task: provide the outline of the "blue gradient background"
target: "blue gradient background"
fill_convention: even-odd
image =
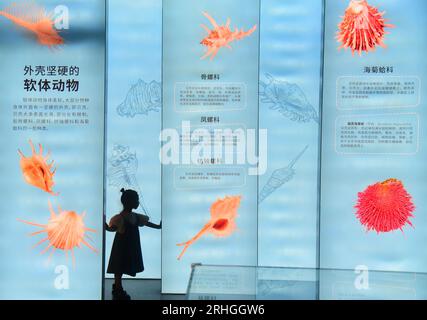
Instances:
[[[313,121],[305,123],[294,122],[274,110],[270,109],[268,104],[260,103],[260,129],[268,129],[268,172],[260,177],[259,190],[267,183],[274,170],[285,167],[308,145],[308,149],[295,166],[296,174],[294,178],[277,190],[259,205],[259,266],[317,268],[317,240],[318,200],[319,124]],[[261,15],[261,35],[260,80],[269,83],[264,74],[270,74],[277,80],[295,83],[302,89],[311,105],[319,112],[322,32],[322,1],[274,0],[263,0]]]

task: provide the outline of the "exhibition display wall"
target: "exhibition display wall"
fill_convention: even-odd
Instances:
[[[0,141],[3,149],[0,161],[0,222],[4,228],[0,236],[0,299],[101,299],[106,270],[115,233],[105,233],[105,223],[122,210],[120,189],[132,189],[139,193],[140,206],[134,211],[146,215],[153,224],[162,221],[162,231],[140,228],[144,270],[136,279],[162,279],[162,293],[183,294],[193,285],[193,299],[205,295],[213,285],[218,296],[293,296],[327,299],[365,297],[356,287],[350,289],[354,274],[373,271],[373,298],[388,290],[400,297],[427,295],[415,278],[427,271],[427,254],[418,248],[427,240],[427,224],[423,214],[426,173],[424,166],[426,156],[424,95],[427,64],[422,54],[427,50],[427,3],[423,0],[161,0],[0,0],[0,108]],[[304,282],[284,295],[276,293],[293,281]],[[393,283],[387,272],[401,273]],[[225,276],[218,281],[216,272]],[[233,285],[244,288],[240,293]]]
[[[427,240],[427,225],[423,216],[425,182],[427,178],[424,168],[425,148],[423,124],[427,116],[426,110],[422,108],[426,87],[423,79],[427,71],[427,64],[422,57],[427,44],[425,35],[427,23],[421,16],[427,9],[426,1],[411,1],[408,14],[400,15],[405,3],[398,1],[372,1],[373,5],[378,4],[380,11],[386,11],[382,18],[388,23],[383,41],[385,48],[378,47],[373,51],[363,51],[337,50],[338,45],[333,35],[346,8],[342,1],[328,1],[325,10],[325,62],[323,108],[322,160],[321,248],[321,266],[327,268],[338,268],[350,269],[362,263],[374,270],[397,270],[413,272],[425,272],[427,268],[427,254],[418,250],[418,244]],[[387,210],[396,210],[391,215]]]
[[[162,8],[161,1],[155,0],[136,1],[132,0],[109,0],[108,5],[108,61],[107,124],[106,173],[106,212],[107,222],[123,209],[120,199],[122,188],[135,190],[139,194],[141,205],[136,211],[149,216],[151,221],[158,223],[161,217],[161,164],[159,159],[161,120],[161,56]],[[145,271],[136,276],[153,279],[160,278],[161,248],[160,244],[161,236],[157,230],[142,228],[141,233],[141,242]],[[108,264],[114,233],[107,233],[106,242],[106,264]]]
[[[427,2],[420,0],[408,1],[374,1],[364,2],[357,7],[355,2],[348,4],[338,1],[326,1],[325,14],[325,44],[323,92],[322,169],[320,224],[320,268],[413,272],[423,273],[427,271],[427,255],[418,245],[427,241],[427,226],[423,208],[426,200],[424,195],[427,178],[425,167],[426,148],[424,124],[427,119],[425,104],[427,62],[423,57],[427,46],[425,13],[427,9]],[[369,10],[378,18],[377,24],[372,23],[378,39],[361,40],[349,39],[345,30],[352,10]],[[400,284],[390,283],[389,288],[408,285],[402,280]],[[349,44],[346,50],[336,50],[341,44]],[[337,36],[339,43],[333,34],[340,30]],[[334,280],[338,283],[342,280],[338,277]]]

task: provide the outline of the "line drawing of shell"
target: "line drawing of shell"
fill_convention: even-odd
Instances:
[[[139,194],[140,205],[146,215],[148,215],[148,211],[144,200],[142,192],[136,177],[137,172],[138,168],[138,159],[136,153],[131,153],[129,146],[118,145],[114,145],[112,153],[108,160],[107,176],[109,182],[109,186],[113,186],[119,188],[130,189],[135,191]]]
[[[137,83],[130,88],[124,101],[117,108],[117,112],[119,116],[124,117],[133,118],[139,114],[143,115],[147,115],[151,112],[160,112],[161,108],[162,101],[161,94],[161,83],[156,81],[146,82],[143,80],[139,79]]]
[[[302,90],[298,85],[284,81],[278,80],[269,74],[266,74],[267,82],[260,81],[260,94],[261,102],[270,105],[270,109],[279,111],[284,116],[293,121],[306,123],[312,120],[317,123],[319,123],[319,117],[318,113],[310,103]]]
[[[292,180],[296,173],[294,168],[296,164],[303,155],[309,147],[308,144],[292,161],[288,166],[280,169],[275,170],[270,178],[261,191],[259,196],[258,203],[260,204],[273,193],[285,184]]]
[[[289,281],[271,280],[262,280],[258,285],[259,295],[263,296],[267,296],[282,295],[292,288],[297,282],[288,280]]]

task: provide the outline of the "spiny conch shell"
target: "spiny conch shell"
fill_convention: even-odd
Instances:
[[[266,78],[270,81],[267,83],[260,81],[260,94],[261,102],[270,105],[270,109],[279,111],[283,115],[293,121],[300,122],[308,122],[312,120],[319,124],[319,117],[317,112],[309,102],[305,94],[298,85],[283,81],[276,80],[273,76],[266,74]]]
[[[39,153],[37,153],[33,144],[30,139],[29,143],[31,147],[32,153],[31,157],[26,157],[19,149],[18,152],[21,155],[20,164],[21,169],[24,179],[28,184],[38,188],[52,195],[59,195],[56,193],[54,193],[52,189],[54,185],[54,176],[56,171],[53,167],[54,163],[53,160],[49,165],[47,162],[50,156],[50,152],[47,156],[43,156],[43,148],[41,144],[39,144]]]
[[[151,112],[159,112],[161,109],[161,83],[154,81],[148,83],[140,79],[136,84],[132,86],[127,95],[123,103],[118,106],[117,111],[119,116],[132,118],[139,114],[143,115],[147,115]]]
[[[201,13],[211,22],[213,29],[210,28],[203,24],[201,25],[204,30],[205,28],[207,35],[200,43],[205,46],[207,50],[204,56],[202,56],[202,60],[210,56],[210,60],[213,60],[218,53],[221,48],[225,47],[231,49],[231,43],[235,41],[240,40],[249,36],[256,31],[258,25],[255,25],[249,30],[245,32],[242,28],[240,31],[237,27],[233,32],[230,27],[231,21],[232,20],[228,19],[225,25],[220,25],[206,12]]]
[[[39,44],[50,48],[54,48],[64,43],[64,41],[54,26],[56,21],[52,14],[48,14],[44,8],[33,2],[25,1],[21,3],[14,3],[4,10],[0,11],[0,16],[2,16],[19,26],[34,34],[37,38]]]
[[[242,197],[240,196],[226,196],[225,198],[219,199],[211,205],[210,212],[211,216],[209,222],[192,238],[188,241],[176,245],[179,246],[184,247],[179,256],[178,257],[179,261],[183,256],[189,247],[206,233],[210,233],[218,237],[222,238],[230,236],[234,233],[236,229],[236,225],[235,221],[238,216],[238,210],[240,206]]]

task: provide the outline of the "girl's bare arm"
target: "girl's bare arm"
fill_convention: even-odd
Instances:
[[[161,222],[159,225],[152,223],[149,221],[149,217],[145,215],[139,214],[137,214],[138,220],[138,226],[142,227],[145,226],[149,227],[150,228],[157,229],[161,229],[162,226]]]
[[[110,232],[114,232],[118,231],[118,228],[120,217],[121,216],[117,215],[110,220],[109,224],[105,223],[105,229]]]

